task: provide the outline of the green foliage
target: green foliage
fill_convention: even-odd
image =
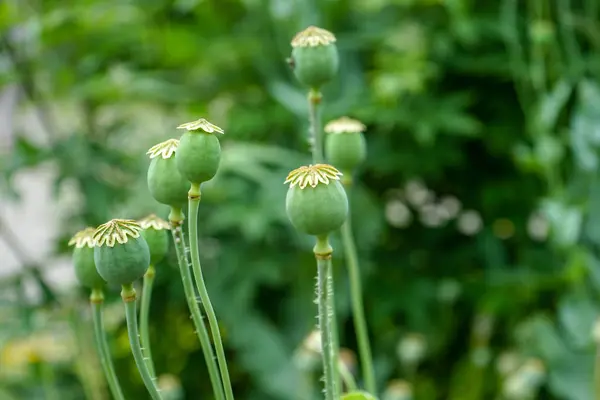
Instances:
[[[66,252],[65,239],[84,226],[95,226],[115,216],[137,218],[150,212],[167,213],[148,193],[144,173],[149,162],[144,152],[153,144],[177,136],[176,125],[203,116],[225,129],[221,166],[215,178],[204,184],[200,217],[201,255],[210,296],[220,319],[235,390],[239,399],[309,399],[312,394],[292,356],[314,324],[312,240],[295,232],[285,217],[286,172],[308,162],[306,93],[285,62],[293,35],[312,23],[336,33],[340,62],[338,76],[323,89],[323,122],[346,114],[367,124],[368,156],[350,196],[352,217],[365,279],[365,301],[380,388],[397,379],[410,382],[414,399],[490,399],[517,387],[546,399],[589,400],[594,354],[592,331],[597,314],[600,283],[600,176],[599,6],[594,0],[549,2],[505,0],[498,2],[401,0],[314,2],[214,0],[42,1],[0,1],[0,86],[18,84],[22,97],[13,117],[20,122],[10,152],[1,155],[2,188],[18,197],[15,181],[24,170],[51,168],[58,200],[67,186],[82,200],[63,220],[56,252]],[[93,353],[78,341],[78,354],[58,361],[53,353],[40,358],[52,368],[14,356],[19,339],[50,328],[65,331],[47,321],[66,321],[83,338],[81,308],[72,315],[47,306],[56,298],[35,268],[25,264],[22,275],[0,283],[9,298],[2,305],[0,340],[5,372],[23,365],[18,376],[0,371],[0,398],[43,398],[50,369],[62,399],[102,398],[102,381],[79,359],[94,360]],[[189,319],[172,253],[158,266],[150,331],[157,373],[178,377],[169,388],[192,399],[212,391]],[[128,353],[123,320],[117,319],[109,333],[118,372],[128,398],[142,398],[144,391]],[[355,349],[341,247],[332,237],[341,346]],[[412,362],[401,343],[410,332],[420,332],[427,345],[423,358]],[[22,281],[31,277],[43,289],[42,303],[32,307],[22,300]],[[62,306],[83,303],[81,299],[59,298]],[[458,198],[461,211],[448,205]],[[391,383],[385,392],[399,391]]]

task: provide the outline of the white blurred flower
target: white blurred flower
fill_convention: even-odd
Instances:
[[[397,199],[392,199],[386,203],[385,213],[386,219],[391,226],[398,228],[404,228],[410,225],[412,218],[412,214],[410,210],[401,200]]]
[[[506,398],[510,400],[519,400],[533,398],[536,394],[545,379],[545,367],[541,360],[533,358],[528,360],[519,368],[507,378],[503,386],[503,393]]]
[[[293,362],[299,369],[309,371],[316,369],[320,365],[321,359],[321,339],[319,330],[315,329],[305,338],[300,346],[296,350],[293,357]]]
[[[465,235],[470,236],[474,235],[480,231],[483,227],[483,223],[482,219],[480,215],[477,211],[472,210],[468,210],[461,213],[458,218],[457,225],[459,232]]]
[[[455,218],[461,210],[462,206],[461,202],[457,198],[453,196],[445,196],[440,199],[440,207],[444,209],[447,214],[449,219]]]
[[[446,220],[443,215],[441,215],[437,206],[433,204],[424,204],[420,209],[420,220],[423,225],[427,227],[433,228],[441,226]]]
[[[427,345],[425,337],[418,333],[409,333],[402,338],[398,343],[397,348],[397,354],[401,363],[405,366],[412,368],[418,365],[425,356],[427,349]]]
[[[158,377],[157,382],[158,387],[162,395],[165,400],[178,400],[182,399],[184,394],[182,386],[180,381],[178,377],[172,374],[163,374]]]
[[[408,202],[415,207],[419,207],[429,202],[433,197],[433,195],[420,180],[411,180],[406,184],[405,189],[405,195]]]
[[[527,224],[527,228],[529,236],[534,240],[539,241],[543,241],[547,239],[550,230],[550,226],[548,221],[543,214],[539,213],[533,213],[530,217]]]
[[[382,400],[413,400],[413,395],[412,386],[406,381],[397,379],[399,380],[391,380],[383,393]]]
[[[499,374],[504,377],[508,375],[517,370],[521,363],[521,358],[519,354],[513,351],[505,351],[499,355],[496,361],[496,368]]]

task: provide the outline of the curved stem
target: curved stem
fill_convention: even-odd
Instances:
[[[154,279],[155,277],[155,267],[151,264],[144,276],[143,281],[143,285],[140,309],[140,337],[142,348],[150,375],[154,378],[155,374],[154,366],[151,349],[149,334],[149,312]]]
[[[127,327],[130,345],[136,365],[146,388],[153,400],[163,400],[148,369],[140,346],[138,328],[136,309],[136,293],[132,284],[122,285],[121,295],[125,306]]]
[[[104,296],[101,289],[92,289],[90,300],[92,310],[94,334],[98,353],[101,365],[105,375],[110,390],[115,400],[123,400],[125,399],[116,374],[110,353],[104,329],[103,318],[103,310]]]
[[[359,358],[360,358],[363,378],[366,390],[373,395],[377,396],[375,379],[371,349],[368,336],[367,325],[364,310],[360,270],[355,243],[352,233],[350,214],[341,229],[341,233],[344,249],[350,284],[350,293],[354,325],[358,344]]]
[[[335,354],[332,328],[333,312],[330,300],[330,295],[332,291],[331,270],[331,258],[332,250],[327,235],[322,237],[317,237],[317,242],[313,250],[314,252],[317,264],[317,293],[318,315],[319,327],[321,335],[321,351],[323,364],[325,387],[326,400],[337,400],[339,397],[339,389],[337,375],[337,358]]]
[[[346,387],[348,392],[356,391],[358,388],[355,378],[345,364],[340,360],[338,360],[338,368],[342,381]]]
[[[202,348],[216,400],[225,400],[222,382],[207,329],[199,306],[196,297],[193,286],[191,273],[189,268],[185,250],[185,241],[182,229],[183,218],[174,217],[178,213],[171,213],[170,220],[172,228],[171,231],[173,238],[186,300],[191,313],[196,332]]]
[[[225,394],[226,400],[233,400],[234,398],[225,355],[217,319],[209,297],[203,277],[199,258],[198,241],[198,229],[197,227],[198,209],[200,201],[200,185],[192,183],[189,193],[189,225],[190,247],[192,266],[198,292],[207,315],[212,336],[214,343]]]

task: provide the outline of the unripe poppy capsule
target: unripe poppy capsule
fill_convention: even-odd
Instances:
[[[293,48],[292,52],[291,63],[295,76],[302,84],[312,88],[317,89],[332,79],[335,75],[338,69],[339,62],[337,49],[335,44],[336,38],[331,32],[314,26],[310,26],[296,35],[291,42]]]
[[[149,247],[151,264],[156,264],[164,258],[168,250],[169,241],[167,232],[170,228],[170,224],[166,221],[152,214],[138,221],[142,229],[141,234],[146,241]]]
[[[150,254],[148,246],[145,240],[140,234],[142,228],[136,221],[124,219],[114,219],[99,226],[94,233],[93,238],[95,243],[94,254],[94,260],[99,274],[110,284],[126,285],[130,284],[144,275],[150,263]]]
[[[216,133],[224,134],[222,129],[204,119],[179,125],[178,129],[184,129],[187,131],[181,136],[178,149],[175,157],[178,170],[186,179],[195,184],[200,184],[213,178],[217,171],[220,163],[221,150],[219,141],[215,134]]]
[[[354,392],[346,393],[339,399],[342,400],[377,400],[377,398],[370,394],[370,393],[362,391],[356,391]]]
[[[158,202],[169,206],[178,208],[187,202],[187,193],[190,187],[189,181],[182,176],[176,166],[175,153],[179,144],[179,140],[175,139],[169,139],[150,148],[147,153],[150,157],[151,161],[148,171],[147,178],[148,187],[151,194]]]
[[[72,237],[68,243],[69,246],[74,246],[73,255],[72,256],[76,277],[83,286],[93,289],[98,289],[105,285],[104,279],[98,274],[94,260],[94,246],[93,233],[95,232],[95,228],[90,227],[78,232]]]
[[[342,117],[327,124],[324,129],[327,134],[325,142],[325,149],[328,162],[346,173],[352,171],[366,159],[366,142],[363,133],[366,129],[365,125],[359,121],[346,117]]]
[[[344,189],[339,180],[341,173],[331,165],[325,164],[318,164],[301,167],[289,173],[285,183],[290,183],[286,199],[286,210],[291,223],[301,232],[316,236],[327,234],[341,227],[348,215],[348,200]]]

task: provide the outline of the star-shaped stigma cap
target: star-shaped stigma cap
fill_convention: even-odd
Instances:
[[[142,228],[135,220],[127,219],[113,219],[97,227],[93,235],[94,242],[97,247],[107,246],[108,247],[113,247],[117,244],[124,244],[128,242],[129,238],[139,238]]]
[[[159,217],[154,214],[151,214],[137,221],[139,225],[140,225],[142,229],[147,229],[151,228],[157,230],[170,230],[170,224],[166,221]]]
[[[367,127],[361,122],[355,119],[350,118],[346,116],[344,116],[337,119],[331,121],[326,124],[324,128],[324,131],[329,134],[355,133],[364,133]]]
[[[297,185],[301,190],[309,186],[313,188],[320,183],[327,185],[334,180],[339,180],[342,173],[332,166],[328,164],[313,164],[315,165],[302,166],[290,172],[283,184],[289,184],[290,188],[291,188]]]
[[[168,159],[172,157],[175,153],[179,145],[179,139],[169,139],[165,141],[157,144],[151,147],[146,153],[152,159],[160,156],[160,157],[164,159]]]
[[[291,42],[291,47],[312,47],[328,45],[336,42],[336,38],[333,33],[324,29],[314,26],[310,26],[295,35]]]
[[[68,246],[75,246],[75,248],[85,248],[83,247],[94,248],[95,244],[93,237],[93,235],[96,229],[92,227],[88,227],[76,233],[68,242]]]
[[[211,123],[203,118],[201,118],[195,121],[184,123],[178,126],[177,129],[184,129],[191,132],[197,131],[201,130],[207,133],[217,133],[224,134],[224,130],[221,128]]]

